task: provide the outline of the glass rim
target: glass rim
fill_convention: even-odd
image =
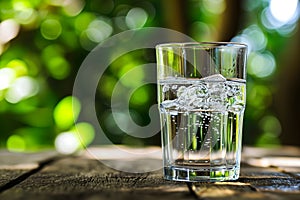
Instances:
[[[245,49],[248,47],[247,45],[243,43],[233,42],[172,42],[170,43],[164,43],[158,44],[154,47],[157,49],[172,48],[183,48],[181,49],[188,48],[201,48],[199,49],[206,48],[212,48],[210,49],[217,48],[230,48]]]

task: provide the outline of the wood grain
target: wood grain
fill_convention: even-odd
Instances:
[[[75,156],[59,156],[54,152],[43,152],[32,154],[18,154],[0,151],[0,199],[10,200],[45,199],[76,199],[90,200],[103,199],[127,199],[131,200],[138,199],[200,199],[207,200],[222,199],[236,200],[253,199],[264,200],[268,199],[283,200],[299,200],[300,194],[300,166],[297,166],[297,160],[299,159],[298,148],[294,148],[276,149],[277,150],[251,148],[244,151],[243,158],[243,162],[241,166],[241,175],[238,181],[229,182],[207,183],[189,183],[168,181],[164,180],[161,169],[149,172],[149,167],[159,167],[161,161],[159,157],[152,156],[151,158],[144,157],[134,158],[133,157],[127,158],[121,155],[117,156],[112,159],[115,152],[108,147],[93,148],[93,152],[103,152],[108,153],[106,158],[93,157],[86,153]],[[286,163],[275,160],[284,158],[283,157],[295,161]],[[139,171],[147,171],[144,173],[128,173],[130,168]],[[153,149],[139,149],[138,152],[142,152],[153,151]],[[266,158],[271,159],[267,163]]]

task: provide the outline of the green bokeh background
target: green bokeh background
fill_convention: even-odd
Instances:
[[[81,108],[80,102],[72,96],[72,89],[76,74],[83,60],[96,45],[111,36],[126,30],[145,27],[165,27],[185,33],[198,41],[245,41],[252,45],[249,55],[248,64],[247,105],[243,137],[244,144],[257,146],[300,145],[300,140],[297,128],[299,106],[297,106],[299,86],[297,74],[299,66],[299,41],[300,35],[298,18],[287,24],[274,27],[267,23],[269,0],[161,0],[46,0],[0,0],[0,147],[13,151],[33,151],[57,147],[59,150],[59,141],[80,141],[70,148],[79,149],[93,142],[95,134],[93,127],[86,122],[75,123]],[[139,146],[148,145],[160,145],[160,134],[147,139],[134,138],[121,131],[113,119],[110,108],[110,100],[113,88],[120,77],[129,70],[139,65],[155,61],[154,49],[146,49],[132,52],[121,57],[112,63],[100,80],[96,96],[97,117],[106,134],[114,143]],[[132,96],[129,104],[131,116],[139,125],[149,124],[148,110],[150,106],[156,103],[156,86],[150,84],[139,88]],[[135,88],[145,75],[142,70],[137,72],[135,79],[122,83],[124,87]]]

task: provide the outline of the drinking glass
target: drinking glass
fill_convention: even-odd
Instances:
[[[246,66],[247,46],[239,43],[216,42],[206,43],[172,43],[160,44],[156,46],[157,62],[158,98],[161,127],[161,133],[163,153],[163,164],[164,178],[169,180],[184,181],[207,181],[211,182],[220,181],[234,180],[238,179],[240,170],[241,148],[243,119],[246,100]]]

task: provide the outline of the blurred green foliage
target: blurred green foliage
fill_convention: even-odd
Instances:
[[[0,132],[0,146],[16,151],[36,150],[55,146],[64,153],[69,153],[92,142],[95,134],[92,125],[80,121],[76,129],[75,122],[81,109],[80,102],[72,96],[72,88],[76,73],[85,57],[96,45],[110,36],[129,29],[140,28],[147,26],[170,27],[164,20],[166,12],[177,14],[159,0],[142,0],[138,1],[122,0],[8,0],[0,2]],[[274,76],[278,70],[277,58],[285,49],[290,36],[295,33],[297,20],[277,27],[272,25],[267,14],[270,1],[250,0],[243,0],[242,5],[242,14],[233,41],[245,42],[250,45],[248,68],[248,87],[247,106],[245,125],[245,143],[260,145],[280,145],[281,124],[272,109],[272,97],[274,93]],[[109,138],[115,143],[138,144],[159,144],[160,135],[146,140],[130,137],[120,130],[113,120],[110,108],[110,99],[114,86],[121,76],[129,70],[144,63],[155,62],[153,50],[138,50],[117,59],[100,79],[96,97],[99,121]],[[230,6],[230,1],[220,0],[187,0],[185,4],[184,26],[186,33],[198,41],[212,41],[219,40],[222,28],[222,16]],[[150,106],[156,102],[156,85],[146,85],[136,90],[130,101],[130,115],[139,124],[144,125],[149,123],[148,110]],[[135,88],[145,75],[143,71],[135,71],[138,78],[123,82],[124,87]],[[76,145],[68,145],[66,141],[81,141]],[[69,147],[69,151],[62,150],[64,145]]]

